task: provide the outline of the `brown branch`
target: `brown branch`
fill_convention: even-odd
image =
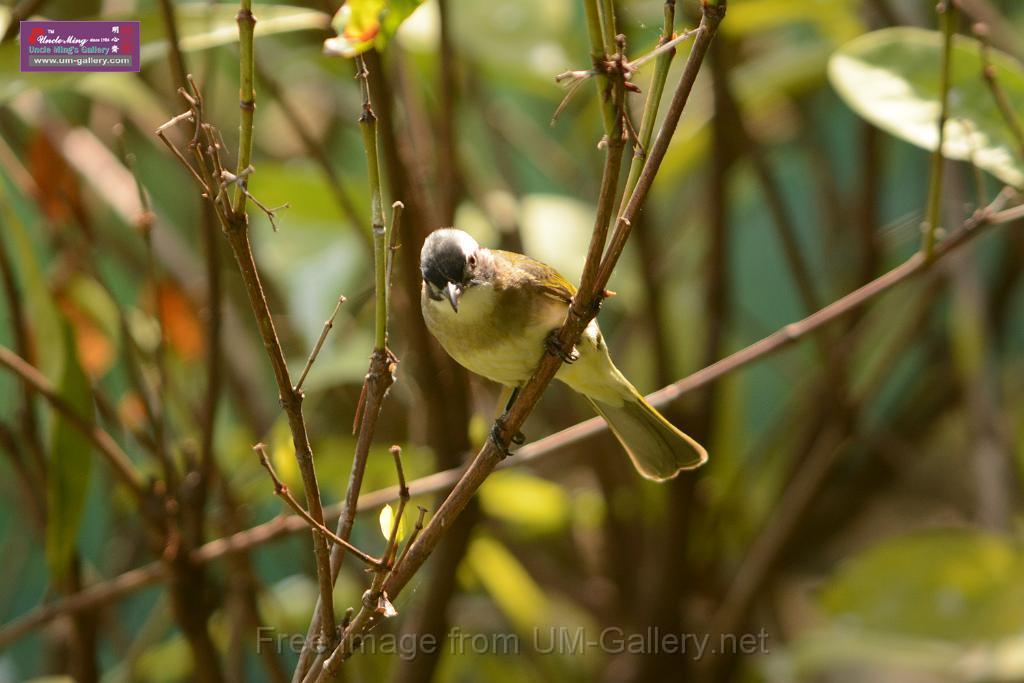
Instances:
[[[171,0],[159,0],[161,16],[167,35],[167,40],[169,45],[171,70],[174,80],[175,89],[187,87],[187,76],[188,71],[182,50],[181,50],[176,18],[172,7]]]
[[[437,125],[437,181],[439,188],[438,211],[442,225],[449,225],[454,221],[455,213],[462,190],[460,177],[455,133],[458,92],[456,74],[459,62],[455,57],[452,44],[451,9],[449,0],[439,0],[438,5],[439,31],[439,75],[440,83],[439,94],[440,108]]]
[[[248,232],[248,217],[244,209],[246,195],[243,180],[236,185],[235,204],[230,204],[225,192],[214,191],[225,171],[220,156],[223,147],[217,129],[203,121],[203,104],[200,92],[189,78],[192,93],[180,92],[190,107],[190,120],[194,123],[193,150],[198,168],[193,168],[163,134],[171,121],[156,132],[179,159],[189,167],[220,222],[238,266],[254,318],[278,387],[280,401],[287,418],[303,483],[309,513],[319,525],[323,525],[323,513],[313,460],[313,455],[302,410],[302,394],[293,387],[284,354],[254,258]],[[239,23],[243,40],[243,93],[249,97],[242,106],[243,144],[238,157],[248,162],[249,150],[244,146],[251,143],[252,112],[245,104],[252,106],[251,62],[252,14],[243,0],[243,9],[239,13]],[[322,635],[326,642],[334,642],[334,616],[331,598],[333,591],[330,568],[330,550],[324,537],[314,531],[313,541],[320,595],[326,604],[321,625]],[[177,116],[171,122],[185,120],[182,116]]]
[[[45,2],[45,0],[24,0],[11,9],[9,17],[9,22],[0,40],[0,44],[4,43],[18,35],[21,20],[27,19],[38,12]]]

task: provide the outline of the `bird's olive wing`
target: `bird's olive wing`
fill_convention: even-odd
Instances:
[[[498,255],[506,259],[509,263],[529,276],[529,281],[546,295],[563,302],[570,302],[576,291],[575,286],[549,265],[524,255],[512,252],[493,250]]]

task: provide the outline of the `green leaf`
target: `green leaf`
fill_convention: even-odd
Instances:
[[[89,484],[92,459],[90,441],[62,414],[57,414],[54,425],[54,434],[47,476],[48,489],[47,494],[48,506],[46,544],[46,557],[52,579],[56,581],[63,578],[75,546],[83,515]],[[87,378],[78,360],[70,328],[65,327],[65,356],[63,376],[59,388],[61,396],[78,415],[91,422],[93,411],[91,391]]]
[[[16,202],[16,197],[0,184],[0,218],[3,222],[5,232],[3,239],[8,239],[17,272],[21,294],[24,298],[27,322],[37,356],[35,361],[39,370],[47,377],[61,376],[65,351],[62,345],[61,322],[42,264],[46,260],[32,242],[34,236],[25,226],[37,224],[40,217],[23,202]],[[18,211],[18,207],[26,207],[24,212]]]
[[[941,530],[914,534],[890,540],[873,547],[848,562],[825,587],[821,596],[823,606],[844,626],[873,632],[967,641],[1007,637],[1024,632],[1024,588],[1018,580],[1024,569],[1024,552],[1016,545],[1000,537],[967,530]]]
[[[351,58],[363,53],[372,47],[382,49],[404,20],[421,4],[423,0],[349,0],[338,10],[331,22],[332,27],[338,35],[324,41],[324,50],[326,54]]]
[[[938,142],[939,82],[942,37],[939,32],[907,27],[896,27],[868,33],[849,42],[833,55],[829,63],[829,76],[833,86],[850,107],[867,120],[885,131],[926,150],[934,150]],[[962,36],[955,36],[952,54],[949,117],[945,127],[944,155],[950,159],[969,160],[1011,186],[1024,187],[1024,163],[1020,149],[983,78],[979,41]],[[991,49],[991,60],[997,80],[1016,112],[1024,112],[1024,66],[1007,54]]]

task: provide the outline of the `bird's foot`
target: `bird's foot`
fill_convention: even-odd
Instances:
[[[580,356],[579,352],[574,346],[568,353],[564,348],[558,337],[558,330],[554,330],[546,337],[545,344],[546,351],[558,357],[566,364],[571,364],[577,361]]]
[[[503,458],[509,457],[513,454],[509,446],[504,445],[502,441],[502,434],[505,424],[505,419],[504,415],[496,419],[496,420],[490,432],[490,439],[497,449]],[[510,444],[519,445],[525,443],[525,436],[521,431],[517,431],[510,439]]]

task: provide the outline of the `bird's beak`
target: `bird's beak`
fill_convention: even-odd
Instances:
[[[457,313],[459,300],[462,294],[462,289],[457,285],[455,283],[449,282],[445,291],[447,297],[454,311]]]

